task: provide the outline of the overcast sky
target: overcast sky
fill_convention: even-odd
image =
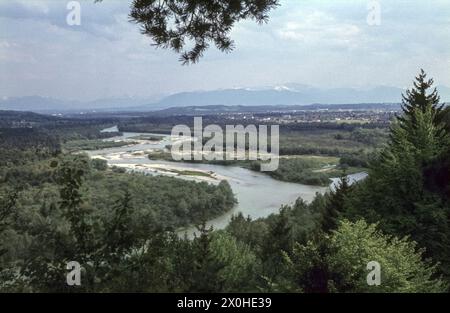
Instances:
[[[450,86],[450,0],[407,0],[403,1],[381,0],[381,25],[371,27],[367,22],[369,0],[351,1],[328,0],[324,1],[280,0],[281,6],[271,12],[269,23],[261,26],[250,21],[238,23],[232,33],[236,48],[231,54],[223,54],[214,49],[209,49],[198,65],[181,66],[176,55],[169,51],[153,49],[149,38],[140,34],[138,26],[128,21],[130,0],[105,0],[94,5],[93,0],[81,1],[81,26],[69,26],[66,22],[68,0],[35,1],[31,0],[0,0],[0,96],[15,96],[36,95],[78,100],[125,96],[137,96],[141,97],[185,91],[224,88],[266,86],[294,82],[323,87],[368,87],[378,85],[407,87],[421,66],[434,78],[437,84]]]

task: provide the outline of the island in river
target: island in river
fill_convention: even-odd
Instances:
[[[282,205],[293,203],[300,197],[307,202],[312,201],[316,194],[326,192],[330,187],[313,186],[276,180],[265,174],[240,167],[198,163],[184,163],[162,160],[151,160],[146,155],[153,151],[162,150],[167,146],[178,140],[191,140],[187,138],[159,134],[124,132],[121,136],[105,139],[116,141],[130,141],[129,145],[85,152],[93,158],[99,158],[107,161],[108,165],[124,168],[129,171],[140,172],[152,175],[167,175],[189,180],[202,181],[217,184],[222,180],[227,180],[239,203],[230,211],[207,222],[207,227],[212,226],[216,229],[222,229],[227,226],[232,216],[240,212],[245,216],[249,216],[253,219],[261,218],[277,212]],[[367,176],[366,172],[349,175],[351,182],[362,179]],[[185,233],[191,238],[197,229],[193,226],[180,230],[180,233]],[[103,131],[118,131],[115,127]],[[333,179],[331,189],[339,179]]]

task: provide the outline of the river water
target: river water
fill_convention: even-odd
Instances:
[[[283,204],[292,204],[299,197],[310,203],[317,193],[324,193],[329,187],[310,186],[302,184],[283,182],[276,180],[265,174],[248,170],[237,166],[228,166],[193,163],[185,163],[166,161],[150,160],[144,152],[163,148],[174,140],[170,136],[157,134],[124,132],[122,136],[106,139],[110,140],[127,140],[131,141],[138,136],[144,135],[163,136],[162,140],[153,142],[142,140],[138,143],[127,146],[91,151],[85,151],[92,157],[99,157],[105,159],[110,166],[124,167],[130,170],[144,172],[153,175],[170,175],[189,180],[205,180],[211,183],[217,183],[224,178],[228,181],[238,201],[237,205],[230,211],[207,222],[208,226],[212,226],[216,229],[224,229],[230,221],[232,215],[242,211],[244,216],[249,216],[253,219],[264,217],[277,212]],[[165,168],[179,170],[188,170],[201,171],[213,174],[216,179],[208,177],[198,177],[183,175],[176,175],[169,172],[160,171],[155,169]],[[366,175],[364,172],[349,176],[352,181],[363,179]],[[190,227],[183,230],[189,237],[193,236],[196,228]],[[104,131],[116,131],[118,128],[104,129]]]

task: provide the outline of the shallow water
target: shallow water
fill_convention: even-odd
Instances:
[[[187,163],[153,160],[148,159],[145,155],[137,156],[130,155],[134,152],[155,149],[160,149],[171,143],[172,141],[170,136],[164,135],[165,137],[160,142],[152,143],[141,143],[130,146],[111,148],[94,151],[87,151],[88,155],[105,157],[110,165],[131,164],[157,164],[177,169],[183,170],[188,169],[212,172],[228,181],[239,203],[230,211],[216,218],[209,221],[207,225],[212,226],[216,229],[222,229],[226,227],[230,220],[232,215],[242,211],[244,216],[249,216],[253,219],[264,217],[277,212],[283,204],[290,204],[294,203],[296,199],[300,197],[308,202],[312,201],[316,193],[322,193],[329,189],[329,187],[312,186],[294,183],[283,182],[276,180],[265,174],[248,170],[237,166],[228,166],[193,163]],[[142,133],[135,133],[125,132],[122,136],[111,138],[107,140],[122,140],[141,135],[157,135],[161,136],[161,134]],[[179,231],[183,233],[186,232],[189,237],[192,237],[195,231],[195,227],[190,227]],[[350,180],[352,181],[364,178],[365,173],[359,173],[351,176]],[[144,172],[154,175],[153,171],[143,168],[138,170]],[[185,176],[180,177],[186,179],[198,180],[200,178]],[[331,185],[331,186],[339,180],[335,179]]]

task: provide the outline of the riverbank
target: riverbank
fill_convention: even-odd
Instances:
[[[331,184],[334,178],[365,171],[367,169],[360,167],[356,167],[340,166],[339,157],[307,155],[301,155],[279,156],[279,168],[275,171],[261,172],[260,170],[262,161],[240,160],[203,160],[199,161],[193,160],[183,160],[175,161],[169,151],[156,151],[147,153],[149,160],[161,160],[173,162],[201,164],[207,164],[229,166],[237,166],[267,175],[279,181],[297,183],[325,187]]]
[[[93,158],[100,158],[106,161],[111,168],[118,167],[130,172],[138,172],[158,176],[163,175],[185,180],[191,180],[213,184],[217,184],[224,179],[228,182],[238,202],[231,210],[212,219],[207,221],[207,227],[211,226],[215,229],[222,229],[227,226],[232,216],[240,213],[253,219],[264,218],[273,213],[277,213],[282,205],[291,205],[299,198],[310,203],[315,197],[317,193],[323,193],[330,189],[331,182],[325,186],[318,186],[281,181],[277,180],[266,174],[236,165],[230,165],[199,163],[176,162],[172,160],[153,160],[148,157],[149,154],[164,152],[167,145],[171,145],[176,140],[189,140],[189,138],[173,138],[166,136],[158,142],[145,140],[138,140],[138,144],[130,146],[103,149],[95,151],[84,151]],[[138,133],[123,133],[122,136],[115,137],[107,140],[117,140],[130,141],[160,134]],[[197,229],[193,226],[189,226],[180,230],[180,234],[186,233],[189,237],[193,236]]]

